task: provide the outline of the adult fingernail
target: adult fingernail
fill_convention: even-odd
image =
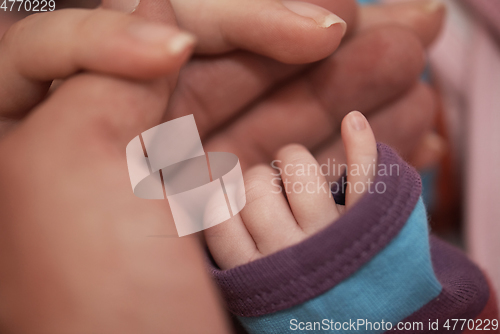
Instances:
[[[138,23],[136,22],[129,27],[129,32],[133,38],[145,43],[155,46],[165,47],[171,55],[179,54],[184,52],[195,44],[196,40],[194,36],[188,33],[178,31],[173,28],[156,23],[144,22]]]
[[[427,0],[429,1],[425,1],[423,5],[424,10],[431,13],[435,12],[441,9],[445,6],[443,2],[439,0]]]
[[[440,135],[430,132],[432,133],[427,134],[422,141],[422,145],[426,148],[427,151],[431,151],[435,153],[437,156],[441,156],[446,150],[447,143],[446,142],[444,138],[443,139]]]
[[[102,3],[102,7],[108,9],[114,10],[127,13],[131,13],[134,12],[140,3],[140,0],[103,0]]]
[[[358,111],[353,111],[348,115],[349,119],[349,123],[352,128],[357,131],[360,131],[365,129],[366,127],[367,121],[363,114],[362,114]]]
[[[346,22],[342,19],[336,15],[325,9],[319,6],[313,4],[300,1],[282,1],[283,5],[290,10],[295,13],[304,17],[310,18],[314,20],[320,27],[327,28],[335,24],[341,25],[344,35],[346,30],[347,26]]]
[[[175,37],[171,39],[169,43],[169,47],[170,51],[174,54],[178,54],[182,53],[186,50],[194,45],[196,41],[195,37],[193,35],[186,33],[180,33],[175,36]]]

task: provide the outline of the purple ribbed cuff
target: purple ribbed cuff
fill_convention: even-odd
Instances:
[[[413,323],[421,321],[425,323],[432,319],[432,321],[439,320],[439,326],[437,330],[429,330],[426,328],[419,333],[423,334],[427,333],[429,334],[438,332],[447,333],[462,333],[461,326],[456,326],[455,330],[452,329],[454,321],[451,321],[451,328],[444,328],[447,319],[473,319],[479,315],[486,305],[490,296],[490,289],[485,277],[479,268],[473,263],[460,251],[442,241],[435,237],[431,237],[431,256],[435,274],[442,286],[442,292],[435,298],[419,310],[402,321]],[[395,330],[390,332],[409,333],[408,331],[397,331]],[[499,331],[492,331],[490,332],[496,333]]]
[[[378,144],[378,164],[386,165],[388,170],[390,165],[399,167],[399,175],[377,175],[374,183],[383,182],[387,188],[384,193],[373,192],[365,195],[343,216],[320,232],[298,244],[251,263],[228,270],[222,271],[214,267],[211,268],[212,274],[220,288],[230,311],[239,316],[250,317],[272,313],[292,307],[323,294],[348,277],[370,260],[396,236],[404,225],[415,207],[421,193],[421,181],[416,171],[405,163],[392,149],[382,144]]]

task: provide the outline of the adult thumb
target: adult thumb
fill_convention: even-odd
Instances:
[[[285,63],[304,63],[316,61],[328,56],[337,48],[346,31],[347,23],[339,16],[325,8],[309,2],[297,1],[251,0],[208,1],[204,0],[171,0],[173,5],[180,27],[197,35],[198,39],[197,53],[213,54],[237,49],[243,49],[273,58]],[[354,2],[342,0],[336,7],[350,19],[355,16],[356,6]]]

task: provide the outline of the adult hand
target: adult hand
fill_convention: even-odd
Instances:
[[[247,52],[235,52],[216,57],[196,57],[181,72],[179,83],[163,121],[189,114],[194,114],[207,149],[232,152],[239,156],[244,168],[262,162],[268,162],[278,149],[289,143],[300,143],[311,149],[321,164],[333,156],[344,156],[339,134],[340,119],[355,108],[367,115],[378,140],[393,146],[407,159],[411,159],[416,151],[422,152],[421,143],[427,144],[436,106],[434,95],[426,85],[419,83],[419,77],[424,65],[425,51],[423,46],[429,45],[438,33],[444,14],[444,8],[433,1],[419,1],[402,4],[366,7],[361,10],[360,22],[356,26],[351,1],[315,1],[343,17],[353,32],[334,54],[315,64],[301,65],[289,65]],[[192,11],[190,16],[185,13],[179,20],[202,40],[209,44],[210,39],[196,29],[198,23],[223,14],[211,13],[208,3],[202,12]],[[219,32],[224,35],[239,23],[250,31],[265,29],[252,23],[261,13],[258,8],[249,7],[254,10],[246,14],[250,19],[241,18]],[[227,3],[226,15],[231,16],[233,11],[239,12]],[[241,48],[252,49],[251,40]],[[270,8],[274,8],[276,1],[268,0]],[[280,59],[289,53],[284,52],[274,57]],[[258,40],[260,34],[252,37]],[[344,158],[336,160],[341,164]],[[311,39],[317,38],[313,32]],[[234,3],[247,3],[241,0]],[[312,53],[316,51],[303,48]]]
[[[225,0],[221,1],[205,0],[173,0],[172,2],[179,24],[183,28],[196,34],[199,40],[196,52],[207,54],[217,54],[238,49],[243,49],[273,58],[286,63],[304,63],[320,60],[330,55],[337,47],[346,32],[346,28],[354,25],[357,8],[355,0],[338,0],[334,1],[322,0],[306,1],[256,0]],[[111,0],[104,0],[104,4]]]
[[[239,155],[245,165],[266,161],[282,145],[295,141],[305,144],[315,153],[319,160],[342,147],[338,140],[338,120],[353,108],[366,113],[373,125],[377,139],[397,148],[403,156],[409,159],[424,152],[427,161],[432,161],[432,153],[435,136],[429,134],[435,107],[434,97],[427,87],[417,83],[423,60],[422,45],[428,45],[438,33],[445,10],[434,1],[419,1],[396,5],[362,7],[360,23],[356,25],[356,7],[351,0],[334,1],[314,1],[343,17],[352,31],[340,51],[319,64],[309,65],[288,65],[246,52],[235,52],[215,57],[202,57],[194,59],[183,71],[178,89],[164,120],[194,113],[205,140],[215,149],[223,149],[215,138],[237,139],[231,150]],[[223,36],[237,28],[238,23],[246,31],[256,31],[273,23],[273,9],[283,14],[283,8],[276,9],[276,0],[265,0],[271,3],[264,17],[269,22],[257,26],[237,15],[244,15],[228,2],[225,7],[211,5],[214,1],[207,1],[203,12],[197,7],[190,11],[181,10],[179,21],[199,35],[201,44],[212,45],[212,52],[226,50],[229,45],[220,46],[220,38],[203,34],[198,27],[216,23],[213,18],[221,18],[221,11],[226,14],[236,12],[237,19],[224,25],[219,32]],[[262,33],[242,38],[241,48],[274,55],[279,60],[291,53],[275,43],[266,44],[267,51],[254,47]],[[324,117],[310,117],[309,112],[304,112],[296,119],[299,129],[284,129],[280,119],[266,130],[261,125],[271,124],[270,120],[285,117],[288,121],[293,110],[311,110],[312,115],[323,113]],[[313,60],[324,56],[322,49],[309,49],[298,43],[291,43]],[[321,40],[325,34],[335,37],[335,29],[316,28],[310,31],[311,40]],[[256,110],[258,105],[263,117],[256,117],[258,132],[254,122],[236,122]],[[289,115],[280,116],[275,112],[267,112],[272,105],[282,109],[292,107]],[[289,10],[290,19],[283,22],[293,25],[304,19]],[[259,17],[259,7],[249,6],[248,17]],[[285,93],[287,87],[292,87],[301,94]],[[103,0],[103,6],[111,5],[117,1]],[[273,30],[274,40],[284,36]],[[116,59],[119,53],[109,53],[110,59]],[[315,95],[320,94],[304,100],[304,95]],[[322,76],[313,72],[325,74],[320,79],[310,80]],[[276,94],[279,86],[282,93]],[[330,126],[330,131],[325,130],[325,126]]]
[[[421,1],[392,5],[378,5],[361,7],[359,20],[357,19],[358,9],[355,0],[317,0],[295,1],[265,0],[172,0],[177,19],[181,27],[196,34],[199,40],[197,47],[197,53],[216,54],[237,49],[243,49],[288,63],[302,63],[319,60],[331,55],[338,45],[345,31],[344,21],[347,25],[347,35],[357,30],[369,29],[377,24],[397,23],[415,30],[426,44],[430,43],[439,29],[440,20],[429,20],[428,16],[433,14],[443,15],[442,4],[437,1]],[[117,0],[103,0],[103,5],[111,7],[117,4]],[[131,0],[131,3],[138,3],[138,0]]]
[[[83,73],[70,77],[42,103],[35,106],[0,142],[0,306],[0,331],[12,333],[225,333],[229,331],[214,289],[205,271],[204,261],[198,240],[192,237],[166,239],[147,236],[173,233],[175,228],[165,201],[139,200],[131,191],[125,156],[125,147],[130,139],[160,121],[176,78],[178,68],[189,52],[186,47],[183,54],[173,53],[169,42],[179,33],[172,25],[171,12],[166,3],[154,3],[144,0],[134,14],[164,23],[151,24],[139,19],[115,16],[116,30],[100,30],[105,34],[130,31],[147,39],[142,50],[131,50],[142,42],[117,33],[118,41],[112,41],[106,50],[87,50],[85,61],[77,63],[84,69],[96,69],[92,56],[107,60],[106,51],[115,52],[115,46],[124,53],[123,59],[108,59],[108,74]],[[9,33],[0,46],[4,68],[27,71],[9,71],[19,84],[17,91],[0,82],[0,91],[23,95],[26,89],[37,91],[43,79],[52,77],[56,68],[39,63],[40,68],[33,68],[32,62],[39,61],[44,44],[31,37],[41,31],[59,34],[57,20],[47,22],[41,15]],[[151,70],[147,80],[125,66],[135,58],[141,62],[150,59],[156,60],[151,64],[141,64]],[[73,65],[70,53],[56,56],[65,74]],[[22,47],[32,51],[19,59],[9,53],[18,51],[16,41],[24,35]],[[2,110],[10,115],[25,112],[26,104],[21,108],[13,104]],[[85,33],[86,23],[104,23],[90,18],[77,24]],[[71,22],[65,22],[66,33],[72,34]],[[116,75],[128,76],[134,79],[126,80]],[[65,50],[63,46],[53,52]]]
[[[19,119],[43,99],[54,79],[63,79],[81,71],[88,71],[140,80],[148,80],[178,69],[190,55],[195,40],[192,35],[180,32],[177,27],[164,27],[155,33],[148,32],[143,18],[100,9],[96,10],[71,9],[31,15],[12,25],[2,38],[0,46],[0,117]],[[165,20],[174,20],[166,16]]]

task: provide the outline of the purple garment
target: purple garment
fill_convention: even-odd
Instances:
[[[420,197],[421,185],[419,174],[401,159],[388,146],[378,144],[379,159],[378,164],[397,165],[400,171],[399,175],[384,175],[375,177],[375,182],[383,181],[387,186],[386,192],[367,194],[350,210],[333,224],[303,242],[248,264],[224,271],[212,266],[212,274],[220,288],[230,311],[236,315],[244,317],[255,317],[276,312],[299,305],[328,291],[347,278],[378,254],[384,247],[396,237],[408,219]],[[473,319],[481,313],[488,301],[490,294],[489,286],[482,272],[459,251],[432,237],[431,242],[432,262],[436,276],[442,286],[442,292],[437,297],[409,316],[404,321],[421,321],[427,324],[430,319],[439,319],[441,328],[447,318]],[[344,200],[340,194],[334,194],[337,202]]]
[[[333,224],[301,243],[245,265],[223,271],[213,267],[212,274],[221,289],[229,310],[236,315],[248,317],[268,314],[289,308],[316,297],[329,290],[355,272],[372,258],[390,242],[399,232],[412,212],[419,198],[421,191],[421,182],[418,173],[404,162],[393,150],[382,144],[378,144],[379,157],[378,164],[399,166],[399,175],[384,175],[375,177],[375,182],[384,182],[387,188],[383,194],[375,193],[367,194],[350,210]]]
[[[450,333],[461,333],[461,325],[454,330],[449,330],[443,327],[447,319],[473,319],[481,313],[488,301],[490,294],[490,289],[488,283],[479,268],[474,264],[462,253],[457,249],[449,245],[435,237],[431,237],[431,253],[433,265],[435,273],[443,288],[441,294],[419,310],[403,320],[410,322],[421,321],[426,322],[430,319],[439,320],[439,332]],[[419,333],[436,333],[436,330],[427,330],[427,328],[423,331],[419,331]],[[451,328],[455,322],[451,322]],[[490,331],[494,333],[498,331]]]

